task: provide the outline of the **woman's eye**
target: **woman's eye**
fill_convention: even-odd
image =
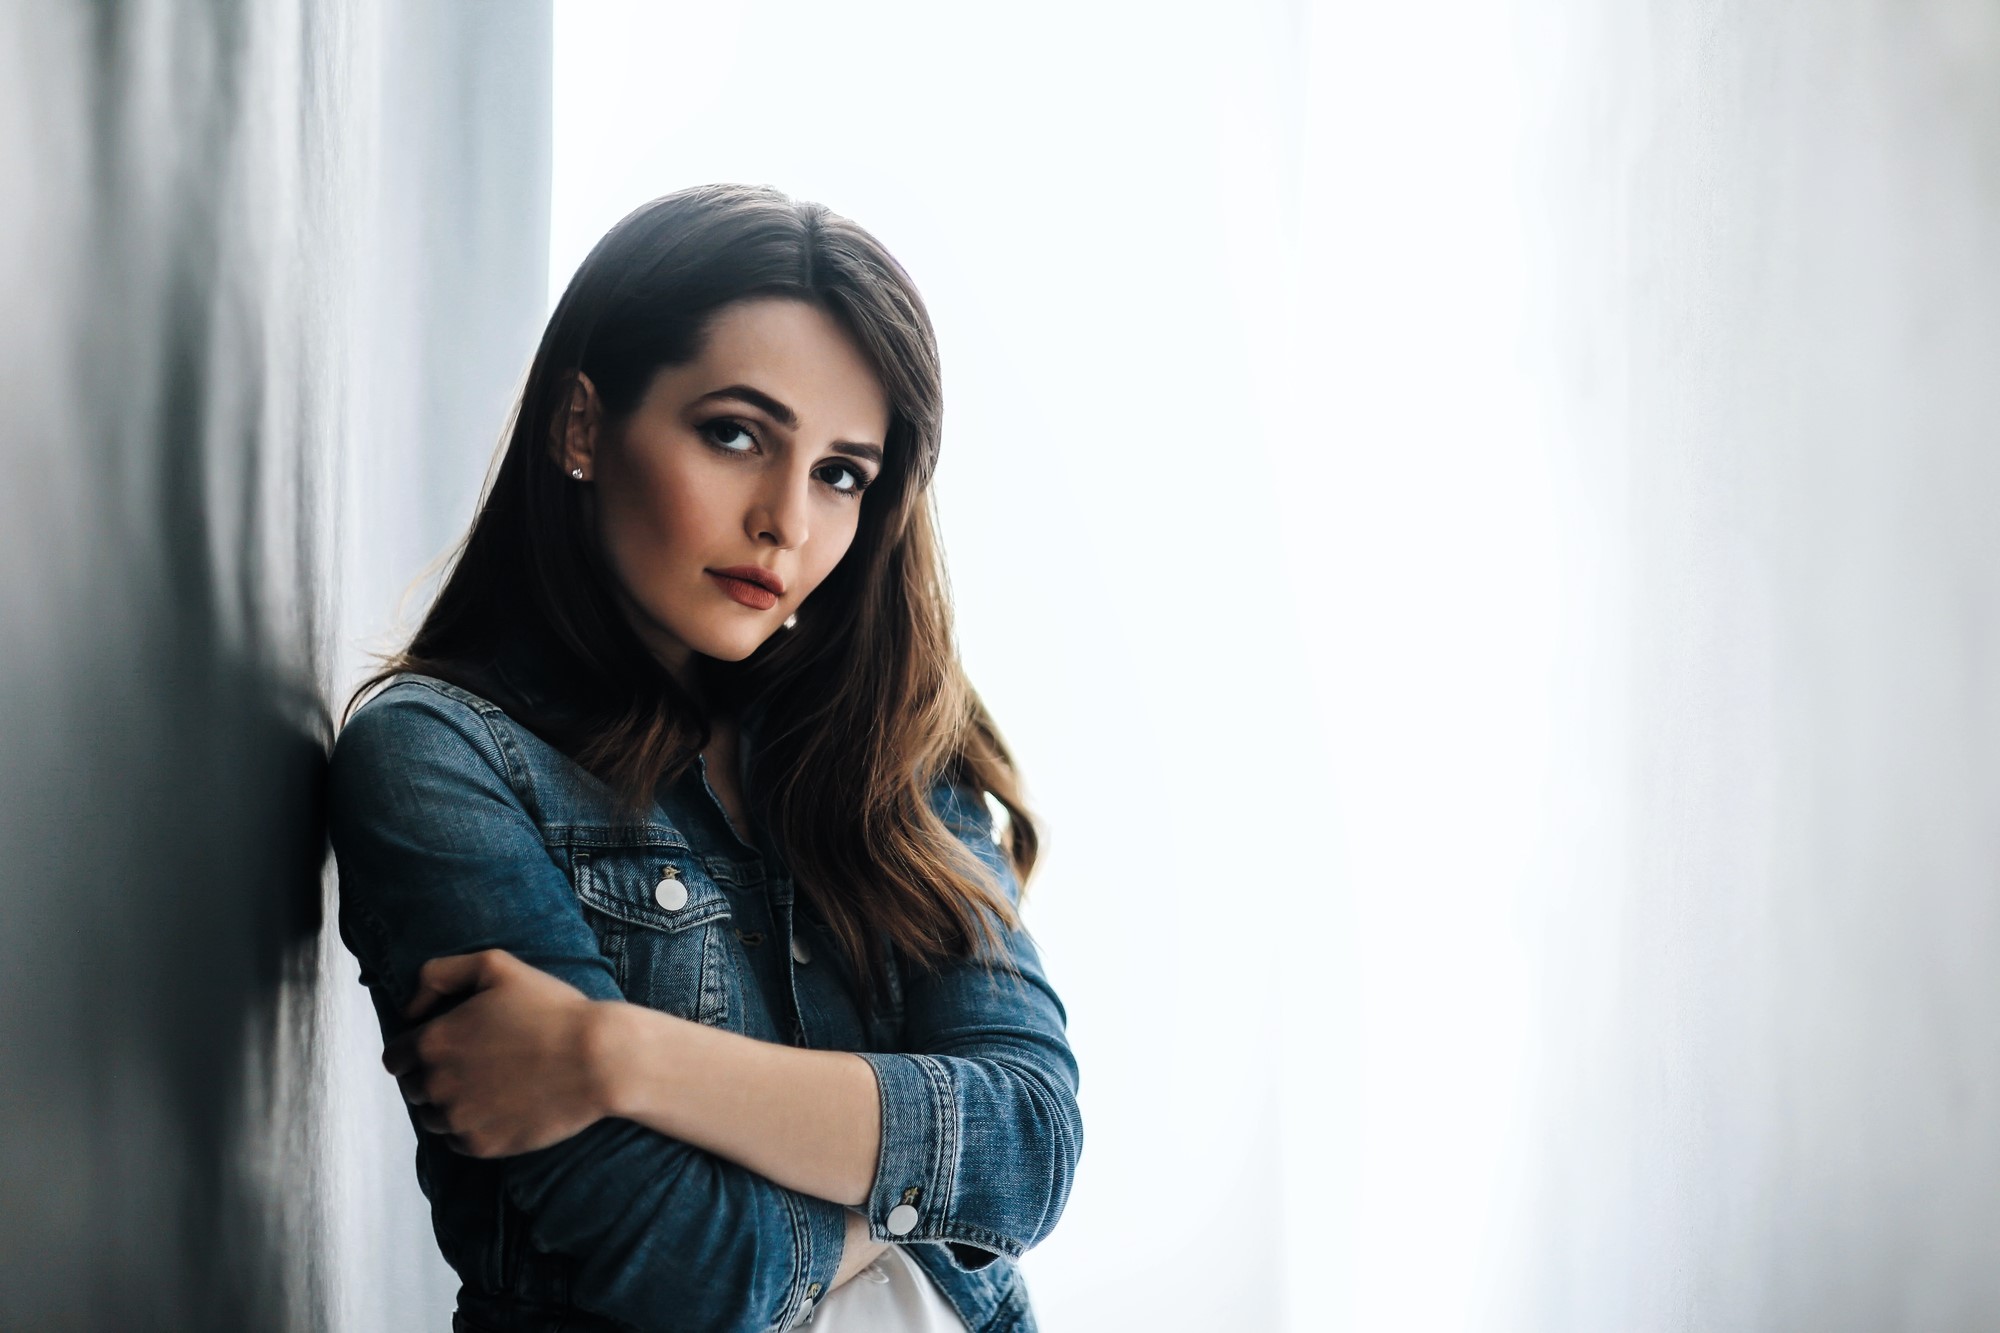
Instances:
[[[869,480],[858,470],[846,464],[831,464],[821,469],[821,476],[832,489],[843,494],[857,495],[869,485]]]
[[[700,428],[704,436],[715,446],[728,452],[741,453],[750,451],[756,444],[755,436],[740,422],[724,418],[705,423]]]

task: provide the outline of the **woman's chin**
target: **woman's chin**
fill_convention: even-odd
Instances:
[[[713,659],[728,662],[739,662],[753,655],[770,637],[775,630],[773,626],[771,630],[739,628],[733,632],[704,635],[701,641],[691,644],[695,651]]]

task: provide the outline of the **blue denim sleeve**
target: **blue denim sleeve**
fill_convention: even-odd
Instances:
[[[401,682],[364,704],[341,734],[330,765],[328,818],[340,879],[340,929],[374,994],[387,1039],[425,961],[437,956],[501,947],[599,1000],[622,999],[610,965],[521,796],[526,783],[510,742],[471,705],[419,683]],[[570,1298],[581,1309],[630,1327],[750,1333],[791,1326],[831,1284],[844,1247],[845,1208],[783,1188],[748,1170],[627,1120],[607,1118],[559,1144],[497,1161],[508,1198],[527,1216],[532,1243],[575,1262]],[[420,1152],[452,1153],[441,1138],[419,1130]]]
[[[1077,1066],[1066,1040],[1066,1015],[1025,930],[1002,930],[1007,959],[994,971],[972,961],[912,975],[906,986],[903,1051],[863,1054],[877,1074],[882,1096],[882,1146],[867,1208],[871,1237],[888,1242],[943,1242],[962,1268],[982,1268],[1001,1253],[1016,1258],[1051,1232],[1068,1198],[1082,1144]],[[996,842],[982,797],[942,785],[932,793],[933,808],[996,877],[1011,900],[1018,903],[1019,884]]]

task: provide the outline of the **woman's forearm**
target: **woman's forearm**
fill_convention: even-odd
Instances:
[[[854,1208],[866,1203],[875,1175],[880,1143],[880,1094],[872,1066],[853,1053],[784,1046],[709,1027],[626,1002],[606,1001],[593,1005],[597,1018],[590,1058],[598,1067],[608,1111],[720,1156],[787,1188]]]

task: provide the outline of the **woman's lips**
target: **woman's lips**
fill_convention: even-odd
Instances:
[[[744,579],[710,570],[706,572],[718,585],[725,594],[741,604],[757,610],[770,610],[778,601],[777,594],[762,586]]]

